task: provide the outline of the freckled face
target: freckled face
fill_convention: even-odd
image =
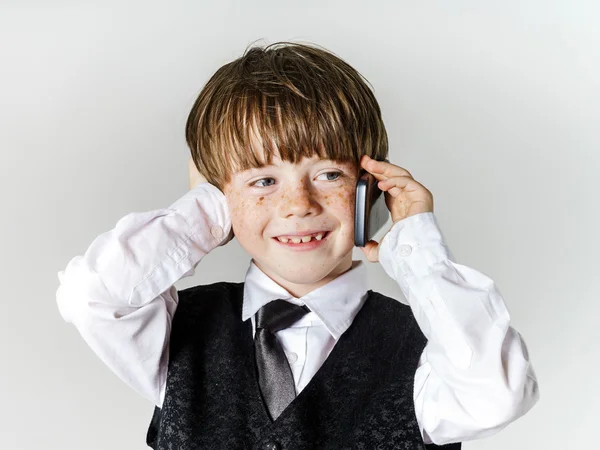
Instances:
[[[231,181],[223,188],[230,210],[235,237],[262,271],[294,295],[299,297],[325,284],[350,268],[352,263],[352,250],[354,246],[354,224],[355,190],[357,178],[357,165],[350,163],[339,163],[314,157],[310,159],[305,158],[297,164],[282,161],[277,157],[273,157],[273,165],[233,174]],[[297,251],[285,247],[275,241],[274,237],[307,230],[328,230],[329,234],[321,245],[310,251]]]

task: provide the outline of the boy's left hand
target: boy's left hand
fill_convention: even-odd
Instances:
[[[378,180],[378,186],[384,193],[386,205],[391,213],[393,224],[408,217],[425,212],[433,212],[433,197],[430,191],[413,179],[412,175],[405,169],[388,162],[375,160],[366,155],[362,155],[360,162],[361,167],[372,174]],[[364,247],[360,247],[370,262],[378,262],[379,243],[371,239]]]

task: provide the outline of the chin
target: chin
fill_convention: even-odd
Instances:
[[[317,283],[327,276],[331,272],[323,269],[318,270],[297,271],[290,273],[278,273],[279,277],[284,279],[288,282],[299,285],[311,285]]]
[[[263,267],[266,273],[273,277],[277,277],[277,281],[284,281],[299,285],[310,285],[318,283],[335,271],[343,260],[330,261],[326,264],[318,262],[310,267],[306,267],[304,264],[300,264],[296,261],[289,261],[277,267],[272,267],[262,264],[259,260],[259,267]]]

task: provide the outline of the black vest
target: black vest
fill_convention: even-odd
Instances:
[[[348,329],[340,338],[326,360],[308,384],[273,423],[270,418],[261,397],[255,369],[251,320],[241,321],[244,283],[219,282],[178,291],[179,301],[172,323],[166,391],[162,408],[155,407],[146,440],[147,444],[155,450],[221,449],[226,450],[281,450],[395,449],[412,450],[435,449],[460,450],[460,443],[441,446],[425,445],[420,434],[414,408],[413,393],[415,371],[421,354],[427,342],[409,307],[391,298],[370,290],[366,301]]]

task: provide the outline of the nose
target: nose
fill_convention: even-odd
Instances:
[[[321,207],[315,194],[312,190],[310,186],[303,182],[299,182],[289,186],[285,191],[279,204],[280,213],[282,217],[287,217],[294,215],[301,217],[311,214],[314,215],[319,214]]]

